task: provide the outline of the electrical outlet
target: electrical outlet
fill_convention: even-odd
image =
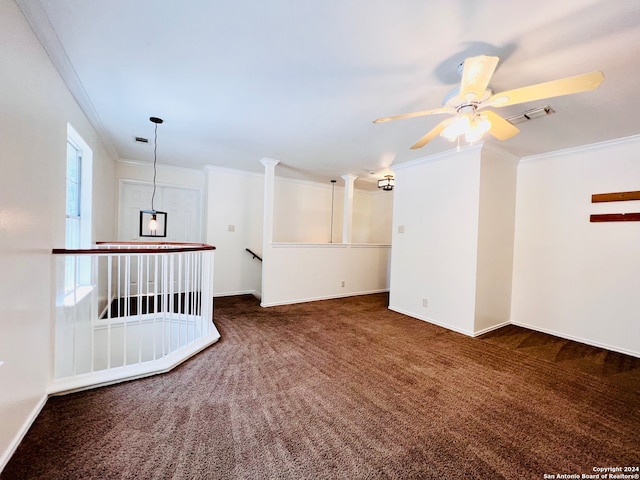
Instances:
[[[424,299],[423,297],[422,302],[423,307],[427,308],[428,306],[428,301],[425,297]]]
[[[345,287],[345,282],[343,279],[341,282],[341,287]]]
[[[228,225],[228,232],[235,232],[235,225]]]
[[[405,232],[405,226],[403,225],[399,225],[398,228],[398,233],[400,233],[400,234]]]

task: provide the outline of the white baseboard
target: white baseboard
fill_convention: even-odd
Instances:
[[[598,342],[580,337],[569,335],[565,333],[552,330],[515,321],[511,321],[510,324],[552,335],[562,338],[604,349],[640,358],[640,352],[626,349],[604,343]]]
[[[0,473],[1,473],[17,449],[19,445],[38,416],[46,403],[48,396],[44,394],[37,403],[19,430],[10,444],[8,449],[0,455]]]
[[[258,292],[255,290],[242,290],[242,291],[220,292],[218,292],[214,293],[214,298],[223,297],[233,296],[246,295],[252,295],[256,296]]]
[[[476,337],[480,336],[492,331],[499,329],[503,327],[511,324],[511,322],[507,321],[505,321],[505,322],[485,328],[486,329],[479,330],[474,332],[473,336]]]
[[[317,301],[332,299],[342,298],[365,295],[388,292],[388,289],[379,289],[367,291],[353,292],[342,294],[313,297],[295,299],[291,299],[284,301],[261,303],[261,307],[270,307],[274,306],[287,305]]]
[[[409,312],[399,308],[390,305],[388,308],[393,311],[418,319],[456,332],[467,336],[474,337],[474,332],[467,330],[441,322],[437,321],[425,316],[418,315],[413,312]]]

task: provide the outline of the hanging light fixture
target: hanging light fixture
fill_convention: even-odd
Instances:
[[[156,190],[157,156],[157,132],[158,124],[163,124],[163,119],[156,117],[150,117],[150,121],[155,124],[154,139],[154,151],[153,174],[153,190],[151,200],[151,209],[147,210],[140,210],[139,237],[166,237],[167,217],[167,213],[155,210],[154,205]]]
[[[393,190],[395,181],[393,175],[387,175],[382,179],[378,180],[378,185],[377,183],[378,188],[380,188],[385,191],[389,191]]]
[[[486,132],[491,128],[491,124],[488,118],[483,114],[476,112],[477,105],[465,105],[458,108],[458,115],[448,121],[440,135],[452,142],[459,140],[464,135],[466,142],[471,144],[479,141]]]

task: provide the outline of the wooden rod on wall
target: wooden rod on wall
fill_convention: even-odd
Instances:
[[[598,194],[592,194],[592,203],[609,202],[617,201],[640,200],[640,191],[631,191],[627,192],[618,192]]]
[[[613,214],[594,214],[590,215],[590,222],[608,222],[631,221],[640,221],[640,213],[617,213]]]

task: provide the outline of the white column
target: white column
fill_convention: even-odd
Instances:
[[[344,203],[343,226],[343,234],[342,243],[350,244],[352,239],[353,205],[354,182],[357,177],[356,175],[348,174],[342,176],[345,183],[344,192]]]
[[[280,161],[268,158],[263,158],[260,162],[264,165],[265,169],[264,184],[264,204],[263,227],[263,254],[267,249],[268,245],[273,242],[274,197],[275,183],[275,167]]]

